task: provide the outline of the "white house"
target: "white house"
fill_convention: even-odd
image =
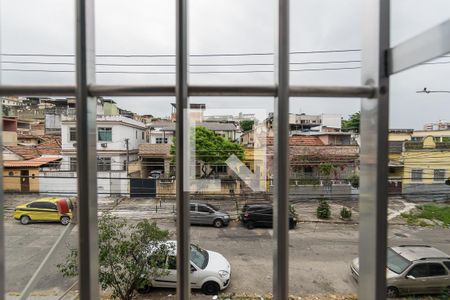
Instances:
[[[128,163],[132,163],[138,160],[138,152],[139,144],[145,143],[145,124],[135,120],[119,115],[99,115],[97,118],[97,158],[98,190],[99,196],[129,193],[129,180]],[[48,177],[60,176],[67,177],[66,182],[54,188],[61,192],[61,188],[67,193],[76,193],[76,169],[77,165],[76,154],[76,119],[72,116],[63,116],[61,124],[61,152],[62,158],[60,171],[47,175]],[[47,185],[40,190],[51,190],[52,181],[50,177],[50,181],[42,180],[42,184]]]

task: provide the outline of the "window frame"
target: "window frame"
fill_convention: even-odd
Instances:
[[[424,171],[423,169],[415,168],[411,170],[411,182],[422,182],[423,180],[423,175]]]
[[[97,138],[98,142],[112,142],[113,138],[112,127],[98,127],[97,132]],[[106,136],[103,136],[104,135]]]

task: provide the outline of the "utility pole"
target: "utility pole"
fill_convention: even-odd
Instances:
[[[127,177],[129,174],[129,161],[130,163],[129,156],[129,138],[127,138],[125,139],[126,149],[126,156],[127,154],[126,163],[127,161],[126,165]]]

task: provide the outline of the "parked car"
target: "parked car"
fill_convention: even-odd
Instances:
[[[191,253],[190,258],[191,273],[190,275],[191,287],[195,289],[201,289],[206,295],[217,295],[220,291],[225,289],[229,286],[231,277],[231,269],[230,264],[226,258],[219,253],[212,251],[203,249],[197,245],[191,244],[190,247]],[[148,293],[152,287],[176,288],[177,275],[176,266],[176,241],[168,241],[161,244],[167,247],[168,253],[156,265],[163,265],[167,270],[163,275],[143,281],[143,285],[137,290],[141,293]]]
[[[13,216],[16,220],[20,220],[21,224],[26,225],[32,222],[59,222],[64,225],[68,225],[72,217],[71,209],[73,205],[69,199],[56,197],[51,198],[44,198],[32,201],[26,204],[20,205],[16,207]]]
[[[162,170],[154,170],[152,171],[151,171],[149,175],[149,179],[158,179],[162,177],[164,173],[164,171]]]
[[[273,209],[272,205],[268,204],[252,204],[250,205],[244,205],[240,218],[241,222],[249,229],[252,229],[256,227],[273,227]],[[297,218],[291,213],[289,213],[289,228],[292,229],[296,227],[297,223]]]
[[[433,247],[425,245],[403,245],[396,247],[389,247],[387,250],[387,269],[386,273],[387,279],[387,296],[391,298],[397,297],[403,295],[450,293],[450,256],[447,254]],[[350,266],[351,274],[357,282],[359,278],[359,259],[355,257]]]
[[[206,203],[190,203],[190,224],[208,225],[212,225],[218,228],[228,225],[230,220],[230,215],[226,212],[222,211],[218,208],[210,204]]]

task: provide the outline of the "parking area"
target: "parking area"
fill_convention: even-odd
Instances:
[[[356,294],[356,285],[349,273],[349,262],[358,255],[358,226],[356,222],[317,222],[313,220],[305,220],[298,224],[297,228],[290,231],[290,293],[299,296],[325,294]],[[263,295],[271,293],[272,281],[272,246],[272,229],[261,228],[250,230],[233,221],[228,227],[216,228],[205,226],[191,226],[191,241],[206,249],[216,251],[222,254],[231,262],[232,276],[231,284],[225,292]],[[25,285],[61,232],[65,227],[58,224],[32,224],[24,226],[7,215],[5,224],[6,238],[6,287],[12,299]],[[450,237],[448,229],[436,227],[413,227],[394,222],[389,229],[389,241],[390,245],[411,244],[430,244],[450,254]],[[68,241],[53,258],[52,267],[45,271],[37,286],[35,295],[59,295],[74,282],[74,278],[63,278],[56,268],[57,263],[63,262],[69,247],[77,246],[77,229],[76,226]],[[138,203],[127,205],[127,201],[109,204],[112,211],[122,216],[136,216],[133,212],[140,216],[152,219],[153,213],[150,205],[145,206]],[[174,218],[164,218],[159,214],[160,218],[153,218],[160,226],[171,231],[174,239],[176,238]],[[169,298],[175,290],[156,290],[144,298]],[[196,292],[194,299],[209,299]],[[306,205],[304,210],[300,210],[300,216],[308,214]]]

